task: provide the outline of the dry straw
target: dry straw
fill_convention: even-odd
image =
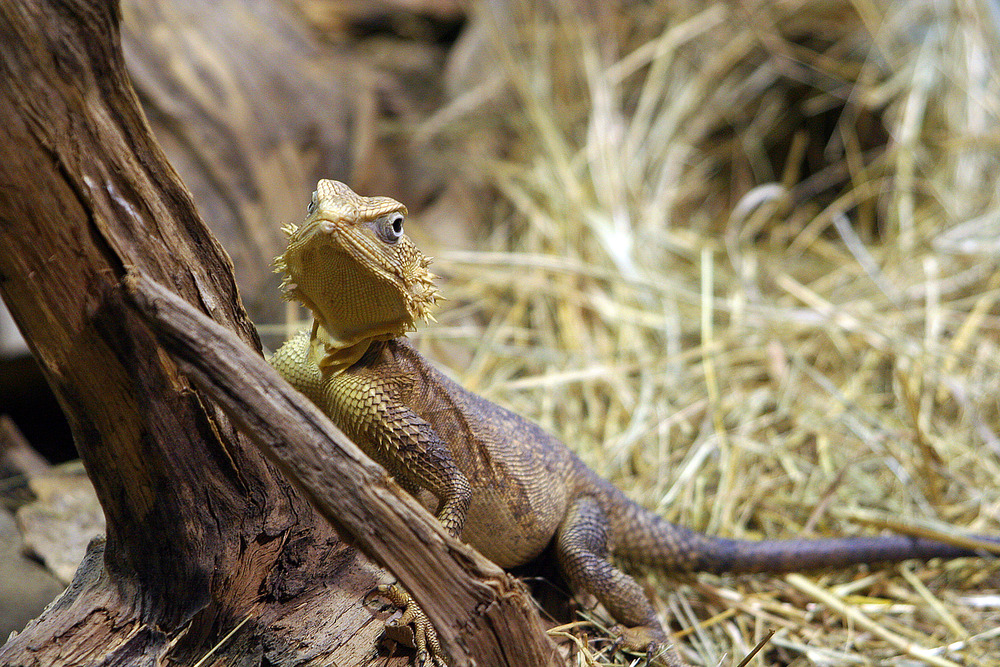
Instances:
[[[997,16],[983,0],[916,0],[886,4],[864,0],[785,0],[707,3],[667,0],[583,11],[580,3],[482,5],[479,18],[489,29],[494,79],[474,90],[488,101],[458,100],[459,119],[445,124],[459,134],[495,132],[504,154],[495,161],[462,164],[468,176],[498,192],[490,235],[475,251],[436,250],[448,301],[437,326],[420,333],[421,345],[441,358],[465,349],[458,375],[474,389],[542,423],[632,496],[672,520],[715,534],[752,539],[866,534],[915,524],[951,536],[977,531],[1000,536],[1000,420],[998,416],[1000,299],[1000,89]],[[1000,664],[1000,572],[995,564],[969,560],[801,576],[700,577],[683,582],[652,574],[643,579],[692,663],[737,664],[769,630],[777,632],[749,665]]]

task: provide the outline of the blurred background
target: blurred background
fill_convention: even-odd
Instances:
[[[392,195],[410,208],[409,233],[434,261],[445,297],[436,320],[412,336],[422,350],[468,387],[544,425],[634,498],[670,519],[710,533],[751,539],[867,534],[904,524],[949,532],[1000,534],[1000,187],[1000,8],[990,0],[733,0],[723,1],[449,0],[122,0],[124,46],[130,71],[153,131],[232,259],[244,302],[270,350],[306,323],[303,313],[281,301],[270,262],[282,249],[281,224],[300,221],[318,178],[342,179],[363,195]],[[907,645],[930,649],[945,664],[1000,665],[1000,573],[993,562],[959,561],[809,577],[642,577],[692,663],[712,665],[743,657],[768,629],[778,631],[753,664],[915,664]],[[102,526],[59,411],[11,321],[0,319],[0,572],[0,637],[23,626],[73,576],[74,556]],[[584,604],[582,615],[600,627],[603,617]]]

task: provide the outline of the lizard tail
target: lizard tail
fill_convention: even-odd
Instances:
[[[899,535],[826,539],[800,539],[757,541],[727,539],[708,536],[671,523],[633,504],[626,512],[627,517],[622,530],[616,532],[613,550],[616,555],[629,562],[648,565],[663,570],[722,573],[774,573],[839,568],[861,564],[893,563],[911,559],[951,558],[985,556],[983,552],[926,539]],[[983,541],[1000,543],[1000,539],[976,536]]]

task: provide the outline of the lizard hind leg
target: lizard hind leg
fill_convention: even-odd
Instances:
[[[619,629],[620,637],[628,648],[635,650],[645,650],[650,657],[655,657],[654,664],[670,667],[682,667],[686,665],[672,647],[668,647],[669,642],[652,606],[638,583],[610,562],[608,543],[608,519],[596,500],[589,496],[582,496],[571,505],[557,532],[556,541],[556,552],[560,567],[573,587],[594,595],[604,606],[614,619],[623,626]]]

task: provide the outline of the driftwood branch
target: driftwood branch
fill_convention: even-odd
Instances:
[[[518,582],[474,550],[450,537],[436,520],[310,403],[239,339],[154,281],[134,273],[125,281],[131,298],[148,318],[162,343],[197,386],[211,396],[276,465],[303,490],[323,516],[346,532],[363,552],[389,569],[411,593],[432,620],[455,665],[553,665],[555,649],[545,635],[528,595]]]

